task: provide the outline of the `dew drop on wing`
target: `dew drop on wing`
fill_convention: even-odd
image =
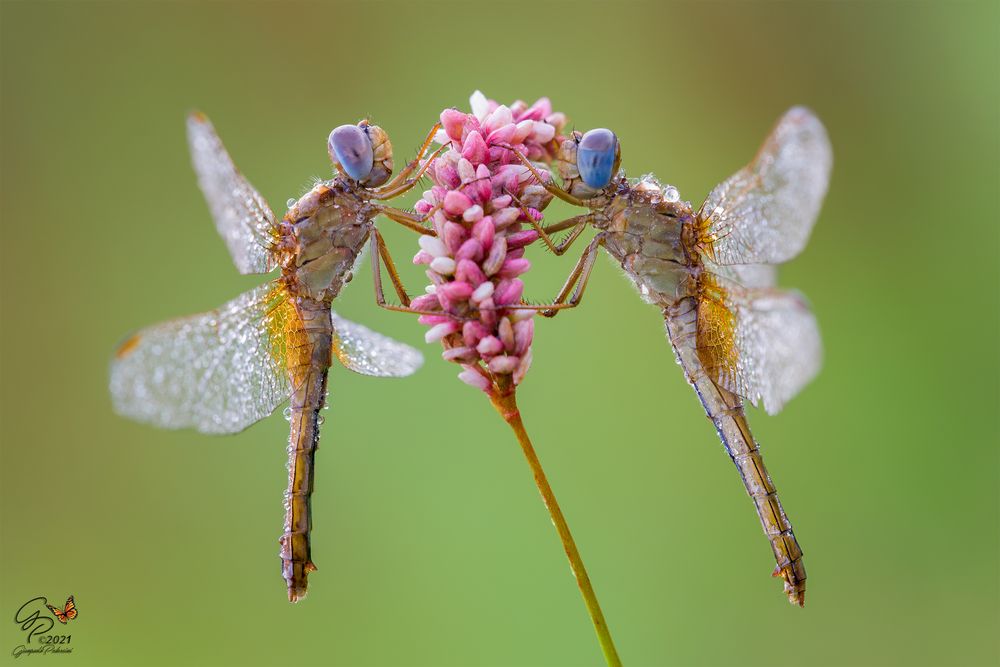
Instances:
[[[282,413],[285,420],[290,422],[291,421],[292,411],[291,407],[285,407]]]
[[[317,415],[317,424],[318,426],[322,426],[325,422],[325,418],[322,414],[318,414],[320,415]]]
[[[675,187],[671,185],[667,185],[663,190],[663,200],[667,202],[672,203],[679,201],[680,197],[679,190]]]
[[[293,198],[289,198],[286,202],[286,207],[290,209],[297,203],[297,200]]]

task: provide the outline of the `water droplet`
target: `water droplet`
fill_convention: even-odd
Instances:
[[[678,189],[671,185],[667,185],[663,190],[663,200],[671,203],[679,201],[680,195]]]
[[[289,198],[286,202],[286,207],[290,209],[297,203],[297,200],[293,198]]]
[[[322,414],[318,414],[320,415],[317,415],[317,425],[322,426],[325,422],[325,418]]]
[[[292,409],[289,407],[285,407],[282,413],[285,420],[290,422],[291,421]]]

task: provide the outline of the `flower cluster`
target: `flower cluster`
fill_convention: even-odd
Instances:
[[[423,236],[413,263],[427,265],[430,282],[426,294],[414,299],[410,306],[426,313],[419,320],[430,327],[425,336],[426,342],[443,341],[445,359],[463,365],[460,380],[488,392],[499,375],[510,375],[514,385],[520,382],[530,365],[535,311],[519,308],[525,286],[519,277],[532,266],[524,256],[525,248],[539,238],[536,230],[524,228],[528,215],[538,222],[551,197],[510,149],[515,149],[533,160],[551,162],[561,142],[565,116],[552,112],[551,104],[545,97],[531,105],[518,101],[508,107],[489,100],[477,91],[471,98],[472,114],[449,108],[442,113],[438,142],[449,147],[427,169],[434,185],[415,206],[418,213],[430,215],[437,236]]]

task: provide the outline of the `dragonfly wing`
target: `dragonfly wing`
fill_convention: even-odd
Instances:
[[[115,410],[123,416],[165,428],[193,428],[206,433],[236,433],[269,415],[291,394],[286,363],[286,341],[295,327],[288,316],[295,313],[280,283],[268,283],[246,293],[210,312],[176,319],[141,329],[120,345],[111,364],[110,389]]]
[[[697,330],[697,349],[702,364],[712,379],[726,389],[745,398],[755,405],[761,402],[768,414],[775,414],[817,374],[822,362],[822,345],[816,320],[803,296],[797,292],[777,289],[746,288],[735,284],[724,284],[705,274],[701,301],[698,305]]]
[[[825,129],[817,117],[805,107],[794,107],[779,120],[752,162],[715,188],[708,196],[699,213],[699,237],[708,257],[721,265],[746,264],[778,264],[793,258],[804,248],[826,193],[832,164],[832,152]]]
[[[243,274],[264,273],[273,269],[277,263],[274,247],[277,236],[277,226],[275,215],[262,197],[237,169],[208,118],[197,112],[190,115],[187,122],[188,140],[194,169],[218,230],[223,239],[238,270]]]
[[[746,287],[761,288],[770,288],[777,286],[777,267],[769,264],[754,264],[718,265],[706,259],[704,262],[706,270],[727,280]]]
[[[334,331],[333,352],[345,367],[360,374],[379,377],[402,377],[411,375],[423,365],[423,355],[414,348],[339,316],[336,312],[331,312]]]

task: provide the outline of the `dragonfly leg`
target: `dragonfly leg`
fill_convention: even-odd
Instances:
[[[418,151],[416,159],[412,160],[390,181],[377,188],[373,189],[374,193],[395,189],[403,185],[418,166],[431,145],[436,134],[442,128],[439,121],[431,129],[425,138]]]
[[[580,257],[554,301],[548,304],[529,304],[513,306],[518,309],[525,310],[537,310],[545,317],[554,317],[559,311],[576,307],[580,303],[598,254],[599,248],[605,243],[604,235],[598,235],[591,242]]]
[[[558,256],[562,256],[577,239],[585,229],[588,223],[593,221],[593,213],[578,215],[548,227],[541,226],[528,209],[513,193],[507,192],[520,209],[527,221],[538,234],[548,249]],[[558,231],[572,227],[572,232],[565,238],[557,243],[554,243],[548,231]]]
[[[411,230],[423,235],[436,235],[435,231],[425,226],[426,222],[441,208],[442,204],[439,203],[424,215],[417,215],[404,210],[389,206],[377,205],[378,211],[390,219],[398,223]]]
[[[387,310],[422,315],[448,315],[441,311],[436,311],[415,309],[410,307],[411,300],[396,268],[395,264],[383,239],[377,229],[373,229],[370,237],[372,266],[376,302],[379,307]],[[387,271],[396,293],[402,305],[387,303],[381,278],[381,261],[385,262]]]
[[[566,191],[549,180],[545,180],[537,169],[526,156],[508,144],[503,144],[498,143],[490,145],[498,146],[510,151],[515,155],[545,189],[554,196],[570,204],[587,209],[588,205],[586,201],[575,196]]]
[[[434,159],[449,147],[447,144],[440,147],[425,160],[416,174],[406,178],[399,184],[392,188],[385,186],[374,191],[371,194],[372,199],[381,200],[392,199],[405,193],[418,183],[432,163]],[[415,164],[419,161],[412,161],[407,168],[411,165]]]

